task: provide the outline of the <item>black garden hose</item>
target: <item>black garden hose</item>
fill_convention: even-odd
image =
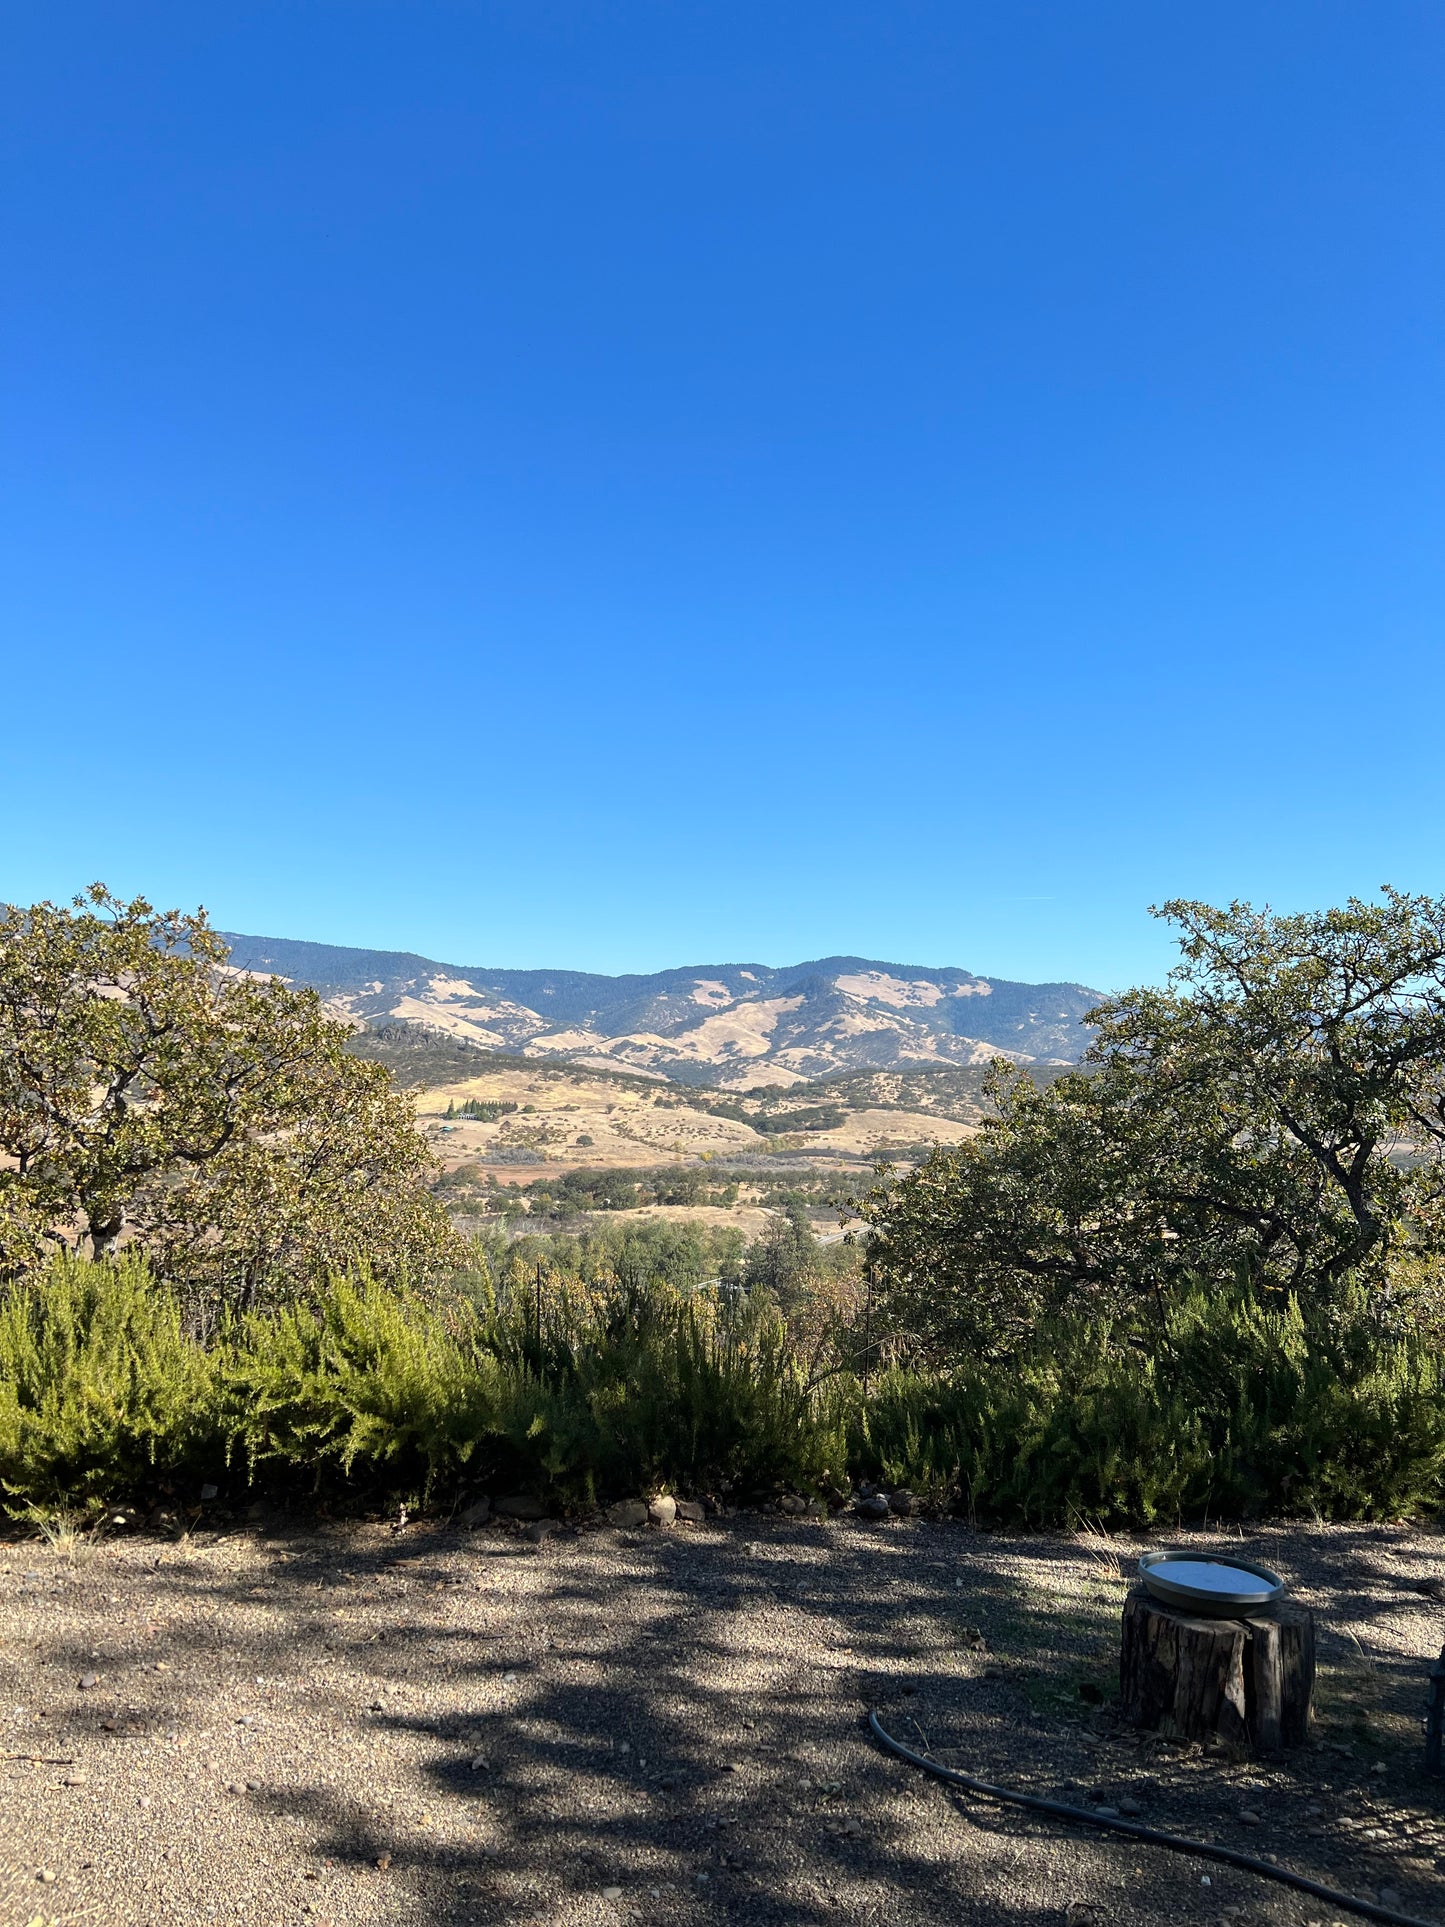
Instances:
[[[1121,1835],[1130,1839],[1217,1861],[1304,1892],[1331,1905],[1395,1927],[1436,1927],[1432,1924],[1374,1902],[1343,1893],[1270,1862],[1230,1849],[1079,1807],[1002,1787],[947,1766],[895,1739],[882,1725],[876,1712],[870,1712],[869,1723],[874,1736],[887,1751],[937,1778],[965,1788],[985,1798]]]

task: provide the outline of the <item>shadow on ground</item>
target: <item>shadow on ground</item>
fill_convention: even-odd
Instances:
[[[11,1547],[6,1631],[28,1610],[33,1638],[6,1682],[23,1709],[8,1747],[82,1763],[82,1785],[21,1760],[13,1771],[50,1806],[56,1916],[107,1920],[520,1921],[995,1922],[1323,1919],[1318,1905],[1246,1876],[962,1800],[877,1751],[865,1728],[873,1706],[896,1733],[984,1776],[1086,1804],[1133,1799],[1147,1821],[1239,1845],[1351,1890],[1389,1888],[1428,1916],[1445,1879],[1441,1789],[1415,1771],[1424,1669],[1443,1609],[1408,1585],[1428,1580],[1434,1545],[1374,1527],[1267,1533],[1251,1543],[1295,1577],[1319,1615],[1327,1677],[1356,1682],[1328,1698],[1321,1745],[1276,1762],[1231,1762],[1120,1730],[1111,1707],[1118,1615],[1134,1555],[1112,1540],[997,1540],[946,1521],[876,1528],[743,1516],[693,1531],[561,1534],[539,1545],[512,1531],[269,1530],[190,1546],[105,1548],[68,1571],[53,1554]]]

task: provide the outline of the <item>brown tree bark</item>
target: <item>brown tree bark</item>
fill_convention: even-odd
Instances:
[[[1124,1606],[1121,1651],[1121,1702],[1126,1719],[1177,1738],[1220,1741],[1228,1745],[1270,1752],[1304,1742],[1309,1729],[1314,1671],[1314,1630],[1311,1612],[1286,1600],[1266,1614],[1234,1619],[1192,1616],[1161,1604],[1141,1589],[1131,1593]]]

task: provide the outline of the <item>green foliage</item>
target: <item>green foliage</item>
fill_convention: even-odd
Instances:
[[[781,1486],[809,1489],[840,1480],[845,1469],[840,1415],[812,1394],[776,1309],[766,1298],[707,1287],[685,1292],[663,1282],[615,1279],[588,1289],[554,1276],[529,1289],[525,1283],[503,1295],[492,1308],[485,1345],[503,1364],[509,1402],[500,1427],[511,1447],[515,1475],[578,1500],[667,1486],[684,1491],[753,1491]]]
[[[548,1172],[527,1188],[530,1213],[534,1218],[568,1219],[584,1213],[633,1210],[649,1204],[726,1205],[736,1201],[738,1186],[734,1176],[720,1177],[696,1166],[675,1165],[650,1170],[589,1168]]]
[[[42,1271],[11,1287],[0,1302],[0,1485],[13,1501],[81,1507],[129,1496],[157,1476],[209,1476],[224,1463],[224,1434],[220,1419],[216,1354],[185,1335],[177,1299],[130,1256],[104,1265],[57,1254]]]
[[[776,1308],[763,1296],[645,1276],[634,1249],[632,1272],[598,1269],[592,1279],[514,1260],[497,1280],[489,1262],[469,1279],[470,1290],[437,1302],[360,1273],[296,1302],[229,1320],[205,1336],[185,1330],[177,1299],[133,1258],[93,1264],[62,1255],[10,1290],[0,1309],[0,1480],[12,1509],[111,1502],[209,1478],[274,1490],[354,1503],[448,1491],[460,1479],[533,1489],[573,1503],[667,1484],[685,1490],[813,1489],[843,1476],[841,1413],[811,1390]]]
[[[1383,1294],[1404,1258],[1442,1254],[1445,1232],[1445,902],[1385,891],[1384,900],[1297,918],[1178,902],[1162,912],[1180,926],[1183,961],[1166,990],[1136,989],[1091,1013],[1099,1028],[1086,1068],[1041,1088],[1013,1066],[995,1065],[988,1088],[995,1110],[970,1143],[935,1151],[915,1172],[879,1186],[861,1204],[882,1307],[900,1341],[938,1364],[979,1348],[1005,1352],[1066,1307],[1106,1319],[1185,1288],[1200,1274],[1226,1280],[1242,1268],[1265,1295],[1322,1306],[1361,1284]]]
[[[469,1097],[458,1107],[454,1101],[448,1103],[445,1116],[449,1121],[459,1116],[482,1122],[494,1122],[517,1111],[517,1103],[508,1101],[492,1101]]]
[[[845,1123],[849,1112],[835,1103],[770,1110],[755,1102],[750,1108],[735,1099],[722,1099],[704,1106],[709,1115],[745,1123],[762,1133],[811,1133],[837,1129]]]
[[[532,1277],[537,1270],[572,1275],[589,1286],[615,1279],[634,1285],[653,1280],[685,1293],[710,1282],[734,1283],[739,1274],[746,1240],[738,1227],[687,1221],[642,1219],[592,1222],[579,1231],[539,1231],[513,1241],[495,1233],[476,1239],[471,1246],[474,1274],[492,1288]]]
[[[820,1269],[820,1252],[805,1206],[799,1201],[791,1201],[774,1214],[766,1231],[749,1249],[743,1275],[749,1287],[767,1289],[781,1304],[790,1305],[805,1293]]]
[[[1239,1282],[1227,1289],[1194,1284],[1174,1297],[1163,1323],[1060,1316],[1010,1360],[979,1356],[944,1374],[893,1368],[864,1390],[847,1371],[815,1371],[769,1292],[662,1280],[632,1251],[632,1270],[528,1262],[496,1249],[465,1282],[468,1290],[439,1301],[358,1273],[303,1301],[229,1320],[205,1337],[187,1329],[177,1299],[132,1257],[98,1264],[58,1255],[0,1302],[0,1481],[10,1510],[78,1509],[216,1482],[357,1506],[392,1497],[443,1499],[460,1484],[532,1491],[569,1505],[660,1487],[748,1496],[773,1490],[836,1491],[849,1474],[879,1477],[985,1522],[1042,1529],[1088,1518],[1127,1523],[1285,1511],[1386,1518],[1445,1501],[1445,1366],[1427,1335],[1383,1327],[1364,1291],[1318,1321]]]
[[[1029,1348],[1008,1360],[978,1359],[934,1377],[894,1368],[856,1413],[849,1454],[855,1466],[957,1504],[984,1522],[1044,1527],[1087,1517],[1123,1523],[1304,1511],[1331,1517],[1389,1517],[1445,1501],[1445,1371],[1435,1348],[1420,1334],[1383,1331],[1361,1293],[1328,1325],[1309,1330],[1297,1301],[1266,1303],[1245,1283],[1224,1290],[1195,1283],[1170,1302],[1164,1329],[1139,1330],[1078,1315],[1055,1318],[1037,1329]]]
[[[449,1320],[415,1295],[363,1275],[339,1278],[312,1301],[249,1316],[220,1359],[228,1433],[257,1482],[305,1470],[318,1491],[360,1470],[365,1482],[424,1492],[465,1466],[497,1405],[497,1367],[470,1342],[472,1321],[464,1315]]]
[[[329,1271],[370,1263],[416,1274],[440,1269],[458,1256],[446,1214],[426,1186],[435,1166],[406,1100],[393,1090],[386,1070],[350,1055],[348,1027],[327,1017],[316,994],[226,969],[226,950],[203,914],[156,913],[144,899],[123,903],[97,884],[66,909],[46,902],[0,913],[0,1276],[32,1268],[43,1246],[67,1243],[99,1257],[138,1244],[158,1271],[216,1311],[304,1287]]]

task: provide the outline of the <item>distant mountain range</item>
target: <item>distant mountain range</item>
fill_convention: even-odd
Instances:
[[[776,969],[761,965],[709,965],[614,977],[570,971],[512,970],[446,964],[419,956],[221,932],[234,966],[315,987],[338,1013],[372,1029],[393,1021],[423,1026],[489,1049],[664,1076],[680,1083],[734,1088],[791,1083],[854,1070],[975,1064],[1001,1054],[1023,1062],[1072,1062],[1079,1058],[1092,1035],[1081,1019],[1102,995],[1076,983],[1028,984],[978,977],[969,972],[838,956]]]

